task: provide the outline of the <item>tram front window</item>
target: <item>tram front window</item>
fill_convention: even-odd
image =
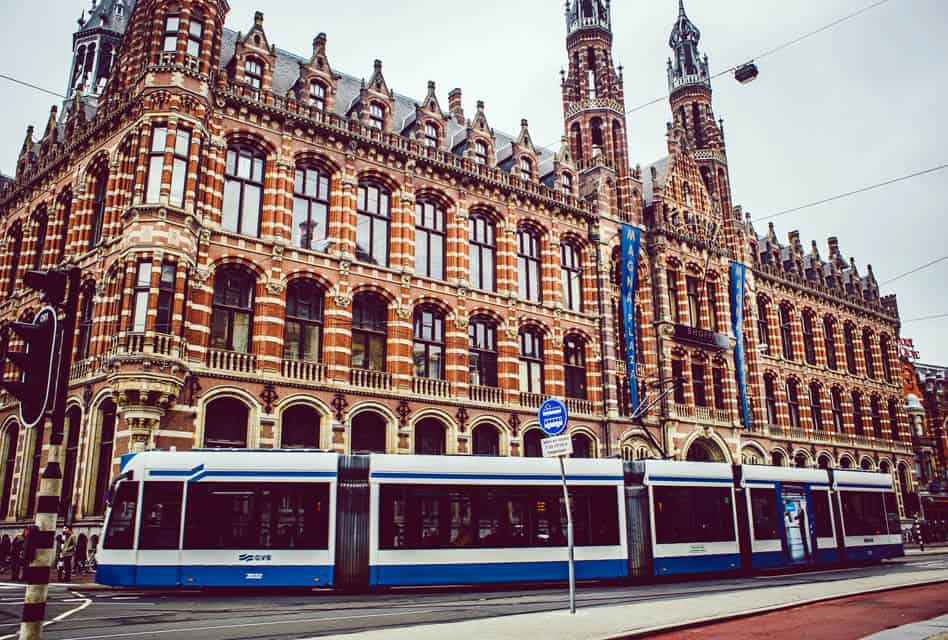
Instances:
[[[138,482],[130,482],[126,481],[119,484],[115,497],[112,503],[111,510],[103,542],[103,549],[132,549],[134,540],[134,531],[137,508],[139,486]]]
[[[886,530],[884,503],[882,494],[878,492],[860,491],[843,491],[841,495],[843,515],[845,526],[845,532],[847,536],[872,536],[885,534]]]

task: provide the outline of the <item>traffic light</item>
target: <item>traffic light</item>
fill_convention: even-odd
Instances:
[[[24,284],[32,289],[43,293],[42,301],[52,306],[57,307],[61,305],[65,297],[68,280],[67,273],[60,271],[28,271],[24,276]]]
[[[16,381],[0,380],[0,386],[16,398],[20,405],[20,417],[24,426],[31,428],[39,423],[53,403],[58,371],[58,351],[57,347],[58,329],[58,319],[55,310],[50,307],[44,307],[36,316],[32,323],[16,322],[11,325],[11,329],[25,344],[25,351],[8,351],[5,358],[20,371]]]

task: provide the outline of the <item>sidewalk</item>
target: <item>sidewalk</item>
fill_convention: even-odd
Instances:
[[[902,626],[872,635],[862,640],[940,640],[948,637],[948,615],[926,621]]]
[[[843,581],[819,582],[788,586],[770,587],[763,580],[760,589],[739,593],[710,593],[706,595],[663,599],[660,604],[653,601],[580,609],[574,617],[566,611],[538,613],[475,620],[449,624],[409,626],[333,637],[366,640],[442,640],[446,637],[480,637],[495,640],[518,640],[541,637],[545,640],[616,640],[623,638],[643,637],[651,633],[685,626],[703,624],[858,594],[948,581],[948,570],[939,569],[909,574],[891,574]]]

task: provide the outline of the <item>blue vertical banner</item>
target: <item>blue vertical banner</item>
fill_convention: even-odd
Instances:
[[[622,256],[622,284],[621,288],[623,321],[631,405],[631,411],[634,416],[639,407],[638,368],[636,310],[636,297],[638,286],[638,270],[641,239],[641,230],[634,226],[626,224],[622,226],[621,252]]]
[[[736,340],[735,355],[736,378],[744,427],[749,429],[751,426],[746,377],[746,358],[744,333],[745,296],[746,274],[746,265],[731,261],[730,266],[730,295],[731,313],[733,334]]]

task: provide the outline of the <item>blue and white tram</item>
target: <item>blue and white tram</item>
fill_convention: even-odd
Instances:
[[[878,560],[904,555],[898,507],[891,475],[841,470],[833,470],[834,487],[838,492],[842,515],[842,532],[846,561]]]
[[[453,457],[421,456],[373,455],[371,459],[370,586],[434,585],[562,580],[567,578],[565,511],[558,463],[554,460]],[[569,460],[565,463],[573,512],[577,579],[619,578],[628,576],[625,522],[622,461],[616,460]]]
[[[338,455],[329,453],[224,451],[150,452],[124,457],[98,552],[97,582],[121,586],[327,586],[333,583],[335,544],[335,509]]]

